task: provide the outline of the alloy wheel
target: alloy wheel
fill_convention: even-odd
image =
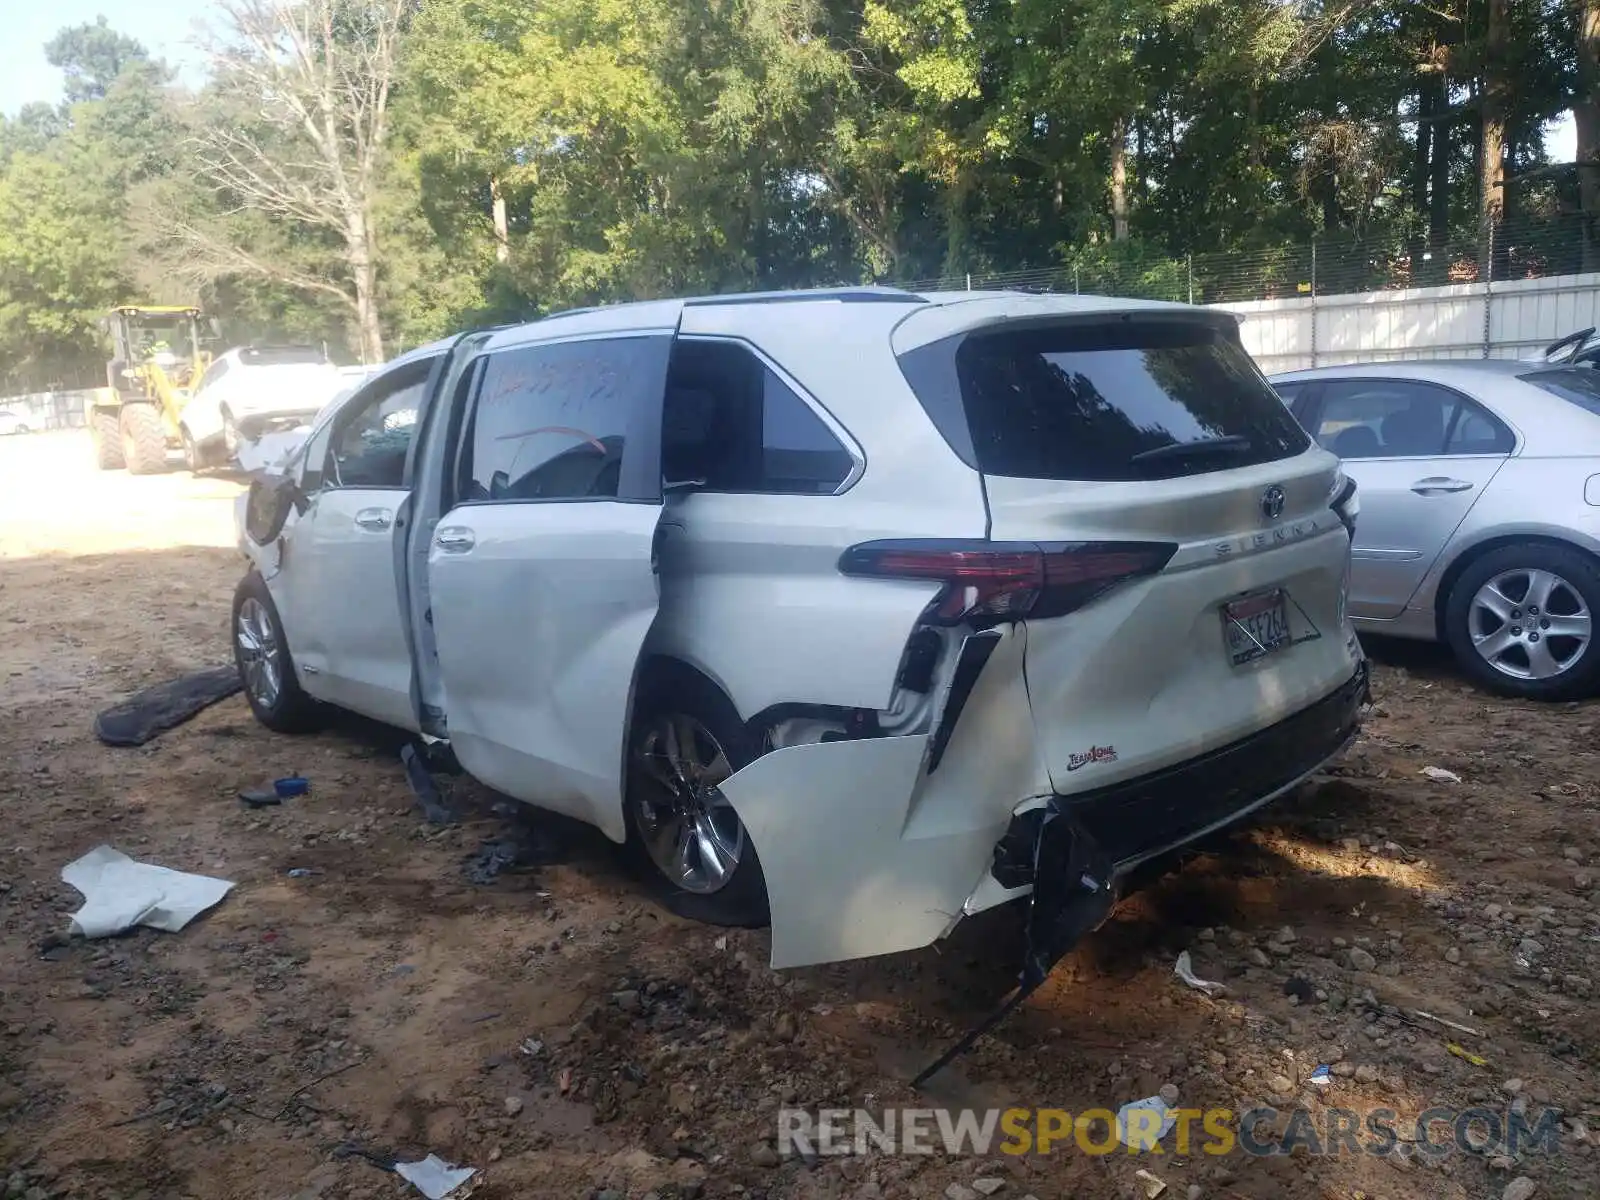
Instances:
[[[705,895],[721,890],[733,876],[743,854],[745,831],[732,807],[720,791],[720,786],[733,772],[726,752],[703,724],[689,715],[667,713],[652,720],[638,740],[633,760],[651,786],[636,789],[635,816],[640,837],[652,861],[667,878],[686,891]]]
[[[1473,596],[1468,615],[1468,629],[1474,649],[1498,673],[1520,680],[1546,680],[1565,673],[1583,659],[1592,635],[1592,616],[1579,590],[1562,576],[1543,568],[1520,568],[1503,572],[1486,581]]]
[[[247,598],[240,604],[235,632],[244,684],[251,698],[262,708],[271,709],[277,701],[282,685],[282,655],[271,617],[265,606],[256,598]]]

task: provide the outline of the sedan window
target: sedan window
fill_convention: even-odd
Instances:
[[[1433,384],[1401,380],[1344,380],[1328,382],[1324,391],[1315,433],[1319,445],[1344,459],[1419,458],[1458,455],[1509,453],[1515,447],[1512,432],[1487,412],[1453,391]]]

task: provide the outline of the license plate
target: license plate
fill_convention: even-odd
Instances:
[[[1239,666],[1277,651],[1291,643],[1286,594],[1279,589],[1226,603],[1221,610],[1225,642],[1232,666]]]

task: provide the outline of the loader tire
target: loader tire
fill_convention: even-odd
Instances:
[[[150,404],[136,403],[123,405],[120,416],[121,444],[128,471],[136,476],[164,472],[167,464],[166,432],[159,411]]]
[[[125,462],[117,412],[96,410],[90,416],[90,432],[94,447],[96,468],[104,471],[124,469]]]

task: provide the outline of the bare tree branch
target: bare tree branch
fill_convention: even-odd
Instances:
[[[213,121],[194,140],[201,175],[225,210],[254,212],[282,225],[329,232],[342,239],[349,290],[312,277],[292,281],[280,272],[271,276],[311,290],[333,291],[355,307],[363,357],[370,362],[383,357],[377,298],[378,259],[373,204],[389,120],[388,103],[408,0],[218,0],[223,27],[208,47],[219,92],[228,103],[234,119]],[[216,264],[231,263],[242,274],[258,274],[275,265],[244,246],[231,246],[226,254],[211,254]]]

